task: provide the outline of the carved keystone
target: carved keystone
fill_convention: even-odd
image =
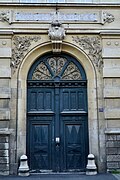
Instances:
[[[62,41],[65,37],[65,32],[64,28],[61,23],[57,20],[54,20],[51,24],[48,31],[48,35],[52,43],[52,47],[53,53],[60,53],[62,48]]]

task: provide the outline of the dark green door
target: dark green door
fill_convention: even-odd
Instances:
[[[27,154],[28,156],[30,169],[35,172],[57,171],[81,171],[85,169],[86,165],[86,160],[88,153],[88,132],[87,109],[87,85],[85,73],[81,65],[73,58],[67,55],[61,55],[57,56],[49,55],[41,58],[32,66],[28,75],[28,79],[27,110],[28,108],[27,117]]]

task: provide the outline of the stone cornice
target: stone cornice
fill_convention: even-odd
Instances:
[[[120,7],[120,3],[59,3],[61,4],[57,3],[57,7],[65,7],[69,8],[70,7],[75,7],[73,8],[77,7],[81,7],[80,8],[84,7],[89,8],[93,7],[97,8],[97,9],[101,7],[105,7],[106,9],[112,7],[112,8],[116,7]],[[0,3],[1,8],[3,6],[7,7],[5,6],[22,7],[20,6],[25,7],[38,7],[36,8],[40,7],[42,8],[45,7],[55,7],[56,9],[56,3],[32,3],[34,4],[30,3],[31,4],[27,3],[28,4],[24,3]]]

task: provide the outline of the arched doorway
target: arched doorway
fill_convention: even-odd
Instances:
[[[88,153],[88,118],[87,111],[88,113],[87,102],[87,82],[85,72],[83,68],[79,62],[74,58],[66,54],[56,55],[49,54],[41,57],[33,64],[28,74],[27,85],[27,157],[28,155],[30,169],[34,172],[57,171],[55,172],[66,171],[83,171],[86,166],[86,161]]]

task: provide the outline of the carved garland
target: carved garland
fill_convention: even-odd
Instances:
[[[91,59],[98,69],[100,71],[102,69],[103,65],[102,53],[101,42],[100,37],[96,36],[98,37],[89,37],[85,36],[83,37],[75,36],[77,37],[73,37],[73,41],[77,42],[75,43],[79,43],[79,44],[83,49],[87,51],[88,55],[92,58]]]
[[[11,66],[15,69],[17,69],[18,66],[21,62],[27,51],[28,51],[32,41],[36,42],[40,39],[42,38],[39,36],[31,36],[33,37],[29,36],[22,36],[24,37],[19,36],[15,36],[13,39],[13,43],[12,54]]]

